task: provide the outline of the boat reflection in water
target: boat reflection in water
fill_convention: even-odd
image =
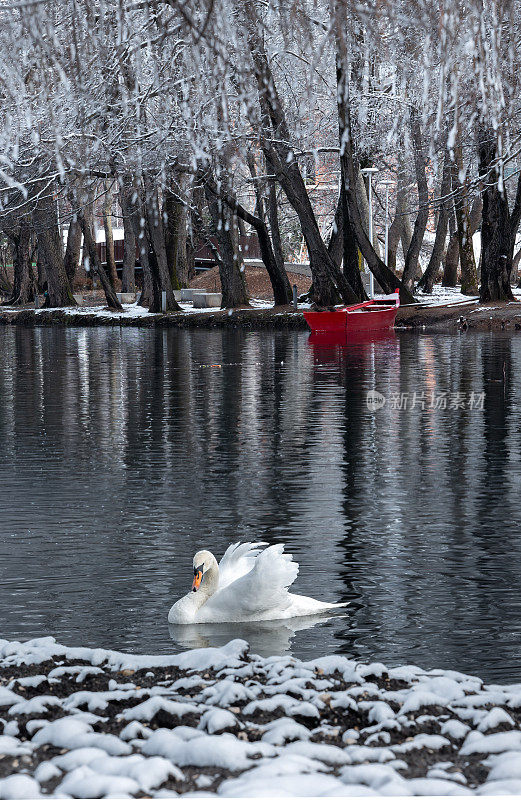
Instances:
[[[318,347],[331,347],[370,344],[377,342],[391,342],[397,339],[393,328],[374,331],[348,331],[343,330],[339,331],[312,332],[309,337],[308,342],[312,345],[314,349]]]
[[[393,329],[377,331],[358,331],[316,332],[310,334],[308,341],[313,353],[314,364],[318,366],[333,365],[347,367],[352,361],[355,369],[365,363],[365,358],[377,350],[387,359],[397,357],[399,350],[399,341]],[[365,364],[365,368],[369,367]]]
[[[292,640],[297,632],[309,629],[318,624],[327,622],[332,615],[321,614],[311,616],[299,617],[283,620],[257,621],[253,622],[207,623],[201,623],[190,625],[169,625],[170,636],[181,649],[189,649],[207,647],[220,647],[237,638],[246,640],[249,644],[252,652],[261,656],[281,655],[291,653]]]

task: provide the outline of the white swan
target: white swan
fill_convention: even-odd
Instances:
[[[237,543],[229,546],[219,564],[213,554],[207,550],[197,552],[193,560],[194,577],[191,591],[175,603],[169,611],[168,620],[170,624],[178,624],[238,622],[287,619],[293,617],[317,614],[334,608],[345,607],[346,603],[327,603],[308,597],[288,593],[288,588],[296,579],[299,567],[290,554],[284,554],[282,544],[273,545],[260,550],[266,543],[248,543]]]

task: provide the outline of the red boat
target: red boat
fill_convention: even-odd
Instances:
[[[370,300],[355,305],[338,307],[331,311],[304,311],[304,316],[313,333],[336,332],[344,332],[348,334],[353,331],[382,331],[393,327],[399,304],[399,289],[390,295],[378,296]]]

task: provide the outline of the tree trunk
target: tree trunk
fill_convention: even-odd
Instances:
[[[403,180],[399,174],[397,188],[395,212],[394,218],[388,232],[388,266],[394,273],[396,270],[396,265],[397,253],[404,227],[407,195],[406,187],[403,184]],[[406,254],[408,246],[404,250],[404,254]]]
[[[285,264],[282,244],[280,232],[277,197],[277,189],[274,181],[268,181],[267,213],[269,224],[275,259],[277,263],[277,267],[279,271],[283,270],[285,273]]]
[[[105,184],[105,193],[103,201],[103,223],[105,232],[107,273],[109,277],[112,286],[114,290],[118,289],[119,282],[115,260],[114,247],[112,217],[113,191],[111,185]]]
[[[14,247],[13,260],[14,280],[12,292],[10,297],[5,304],[10,305],[24,305],[34,301],[37,289],[32,267],[31,248],[31,230],[27,221],[23,221],[17,234],[12,236]]]
[[[82,229],[83,234],[84,250],[89,260],[89,267],[99,278],[106,297],[108,307],[114,310],[122,310],[122,307],[118,299],[107,274],[100,260],[91,227],[83,211],[79,210],[78,216]]]
[[[153,272],[157,268],[157,282],[160,293],[166,292],[166,311],[182,311],[174,297],[171,276],[167,259],[165,240],[165,232],[157,188],[148,176],[145,179],[145,207],[151,246],[154,258],[150,262]],[[161,294],[159,294],[159,305],[156,309],[157,300],[149,310],[154,311],[161,311],[162,307]]]
[[[265,144],[267,161],[275,173],[290,203],[297,213],[308,251],[313,281],[313,300],[318,305],[329,306],[338,302],[338,292],[345,303],[357,303],[356,294],[332,259],[322,238],[300,170],[289,146],[285,156],[280,157],[275,148]],[[285,144],[279,145],[278,149],[285,148]]]
[[[123,218],[124,244],[121,288],[124,293],[128,292],[132,293],[136,291],[135,273],[136,257],[136,238],[132,221],[132,216],[134,212],[132,200],[132,196],[135,190],[131,182],[124,178],[120,190],[120,204],[122,211]]]
[[[251,214],[231,195],[220,194],[231,210],[235,211],[239,219],[246,222],[254,228],[258,236],[262,259],[268,273],[274,294],[274,305],[286,305],[291,302],[292,292],[284,266],[281,271],[276,259],[266,224],[261,217]],[[208,189],[219,199],[217,187],[207,178]]]
[[[400,239],[403,253],[404,263],[412,241],[413,233],[409,214],[407,212],[409,193],[407,186],[404,191],[404,211],[402,219],[402,224],[400,230]]]
[[[347,187],[349,180],[349,171],[348,156],[345,144],[346,138],[349,134],[346,100],[348,95],[347,74],[338,54],[336,60],[337,96],[337,106],[339,133],[340,155],[340,190],[339,207],[340,213],[338,223],[342,236],[342,256],[344,275],[355,293],[357,300],[361,302],[367,299],[361,276],[357,239],[353,227],[350,213]],[[363,193],[365,198],[365,187],[362,182]]]
[[[11,239],[8,239],[4,250],[3,248],[1,254],[0,279],[0,293],[7,297],[11,297],[13,294],[13,287],[7,273],[7,262],[12,263],[14,259],[13,252],[14,248],[14,244]]]
[[[473,248],[472,233],[470,218],[468,190],[468,178],[466,174],[462,183],[460,177],[464,170],[463,156],[461,145],[457,145],[454,149],[455,159],[452,169],[452,187],[455,194],[454,204],[459,250],[461,273],[461,294],[474,295],[478,293],[478,281]]]
[[[187,234],[186,251],[187,275],[187,286],[194,277],[195,277],[196,273],[195,268],[195,252],[193,240],[191,235]]]
[[[358,246],[370,269],[385,293],[391,293],[398,289],[400,290],[400,298],[402,303],[412,303],[416,302],[411,293],[379,257],[366,234],[356,199],[356,187],[358,176],[358,166],[355,166],[351,125],[348,82],[342,75],[338,77],[338,72],[346,74],[345,64],[339,62],[341,57],[337,56],[337,83],[344,91],[337,91],[339,117],[343,129],[343,133],[340,144],[340,153],[343,163],[347,202],[349,215]]]
[[[288,305],[292,299],[292,291],[287,274],[284,268],[280,269],[280,263],[277,261],[268,232],[266,225],[260,218],[255,217],[247,212],[239,205],[237,205],[237,215],[254,227],[258,236],[262,259],[269,276],[273,291],[275,305]]]
[[[33,213],[33,221],[37,238],[38,248],[44,267],[47,286],[47,296],[46,303],[49,307],[56,308],[76,305],[67,276],[65,269],[63,253],[63,246],[57,218],[56,208],[51,186],[43,188]]]
[[[152,269],[150,258],[151,246],[149,240],[149,236],[145,218],[145,211],[140,193],[138,193],[137,189],[132,201],[132,209],[130,220],[133,228],[136,241],[138,245],[139,259],[142,270],[142,289],[139,301],[139,305],[151,309],[160,306],[160,296],[156,276]]]
[[[333,228],[327,246],[329,254],[337,267],[341,269],[343,260],[343,193],[341,191],[339,196],[335,213]]]
[[[445,152],[440,192],[440,203],[438,219],[434,243],[429,262],[424,274],[420,280],[418,286],[423,292],[428,294],[432,293],[435,282],[440,269],[447,235],[449,212],[449,202],[448,197],[451,186],[451,179],[450,158],[448,152]]]
[[[415,110],[411,108],[411,133],[414,155],[415,171],[418,190],[418,198],[419,208],[415,223],[411,241],[405,259],[405,265],[402,280],[407,289],[412,291],[419,264],[419,256],[425,232],[429,214],[429,205],[428,188],[419,119]]]
[[[46,283],[45,267],[43,258],[43,254],[37,243],[36,253],[36,275],[37,281],[38,291],[43,291]]]
[[[445,255],[443,266],[442,287],[454,288],[457,287],[459,259],[459,245],[457,233],[456,232],[450,236]]]
[[[359,210],[360,216],[365,233],[369,238],[369,219],[370,215],[369,211],[368,188],[368,178],[358,171],[355,191],[357,204]],[[373,245],[374,247],[375,236],[373,231]],[[340,119],[340,112],[339,114],[339,121]]]
[[[276,184],[273,179],[268,180],[266,186],[267,192],[267,216],[261,184],[257,177],[257,171],[253,155],[249,152],[247,156],[247,161],[251,175],[254,181],[256,203],[254,216],[265,226],[265,230],[260,236],[258,224],[253,224],[258,235],[262,258],[269,274],[274,294],[275,305],[289,303],[292,298],[292,292],[286,272],[279,225]],[[271,238],[265,223],[266,215],[268,218]],[[270,269],[273,274],[273,280],[270,273]],[[261,244],[261,236],[263,240]]]
[[[93,191],[87,190],[84,196],[78,194],[78,200],[82,205],[82,217],[78,214],[78,219],[82,228],[82,237],[83,235],[83,223],[88,224],[92,234],[95,229],[95,225],[93,209]],[[86,275],[90,275],[94,289],[95,277],[95,271],[90,258],[84,241],[83,240],[82,257],[82,266]]]
[[[70,222],[67,237],[67,241],[64,259],[65,270],[71,287],[73,287],[74,280],[78,266],[81,252],[82,236],[82,229],[78,219],[73,217]]]
[[[244,222],[244,220],[242,220],[240,216],[237,216],[237,227],[238,235],[239,237],[244,236],[246,236],[246,230]]]
[[[142,240],[140,251],[140,262],[142,270],[142,289],[139,301],[139,305],[146,307],[151,311],[155,308],[160,306],[160,300],[159,289],[151,264],[148,237]]]
[[[396,275],[392,273],[379,257],[370,242],[364,230],[362,221],[359,215],[355,194],[350,187],[354,184],[354,164],[350,168],[349,183],[346,188],[349,212],[358,245],[363,257],[366,261],[369,268],[382,288],[385,293],[392,293],[399,287],[401,302],[411,304],[415,302],[414,298],[410,292],[402,283]]]
[[[368,298],[362,280],[360,268],[359,250],[357,245],[357,241],[351,220],[349,209],[349,203],[346,188],[345,166],[341,158],[341,183],[342,215],[342,234],[343,256],[343,265],[344,273],[349,283],[354,289],[357,295],[358,299],[362,302]]]
[[[219,269],[222,293],[221,308],[235,308],[249,305],[244,276],[244,268],[238,245],[237,231],[233,213],[223,202],[218,195],[218,189],[212,190],[211,185],[217,186],[214,180],[211,176],[205,183],[205,194],[209,211],[212,219],[220,256]]]
[[[290,303],[292,298],[292,291],[287,274],[284,267],[280,268],[280,262],[277,261],[268,232],[266,225],[262,220],[249,214],[243,215],[241,212],[245,210],[239,207],[237,211],[238,216],[246,221],[254,227],[258,236],[262,259],[268,273],[272,287],[274,296],[274,305],[286,305]]]
[[[514,300],[510,283],[510,277],[513,257],[508,222],[508,204],[505,192],[500,192],[496,184],[486,188],[484,192],[483,206],[481,269],[480,302]]]
[[[163,206],[163,214],[166,219],[165,230],[165,243],[168,266],[174,288],[186,287],[188,283],[188,266],[186,260],[186,208],[184,204],[179,202],[173,192],[167,190]]]
[[[354,289],[349,284],[345,276],[333,261],[323,240],[303,181],[298,166],[294,163],[295,169],[284,169],[287,162],[279,160],[277,166],[277,176],[291,204],[298,215],[309,256],[313,283],[313,301],[320,306],[330,306],[338,302],[339,295],[345,303],[352,304],[358,302],[358,297]]]
[[[293,151],[289,144],[290,136],[283,108],[278,95],[265,51],[253,4],[244,4],[242,7],[247,17],[251,50],[263,122],[263,128],[261,142],[269,169],[273,171],[298,217],[309,254],[313,283],[313,299],[319,305],[329,306],[338,301],[338,291],[345,303],[353,303],[357,301],[357,295],[333,261],[321,236],[309,197]]]
[[[453,201],[451,201],[451,206],[449,210],[449,218],[448,222],[449,230],[449,240],[443,262],[443,269],[442,286],[452,288],[457,286],[457,276],[459,260],[459,247],[454,210]]]
[[[483,205],[483,201],[481,196],[477,196],[474,200],[470,209],[470,221],[471,233],[472,235],[479,230],[481,225]]]
[[[513,274],[517,274],[517,271],[519,267],[519,265],[521,261],[521,248],[520,248],[513,258]],[[516,284],[516,288],[521,288],[521,277]]]
[[[187,255],[188,277],[188,283],[196,276],[195,263],[195,247],[198,241],[198,232],[202,224],[202,215],[206,206],[206,202],[204,186],[192,186],[190,200],[190,207],[188,211],[187,228]]]
[[[513,300],[510,278],[512,268],[514,243],[510,228],[510,216],[506,191],[500,189],[498,168],[495,164],[496,152],[495,137],[493,132],[483,130],[479,147],[479,159],[480,175],[484,183],[481,240],[481,271],[480,302],[503,301]]]

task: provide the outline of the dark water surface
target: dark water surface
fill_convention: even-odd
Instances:
[[[245,636],[262,653],[290,652],[305,657],[341,652],[363,659],[454,668],[497,681],[521,681],[521,336],[491,335],[432,336],[403,334],[344,346],[312,343],[306,333],[238,333],[215,331],[0,329],[0,637],[24,639],[53,634],[60,642],[158,653]],[[295,590],[322,599],[352,601],[348,613],[297,631],[286,625],[196,626],[179,631],[167,628],[167,612],[173,601],[190,587],[193,552],[206,546],[220,556],[230,542],[241,540],[283,541],[301,564]],[[388,399],[376,413],[367,409],[366,392],[375,389]],[[444,391],[448,408],[431,408],[433,395],[440,406]]]

